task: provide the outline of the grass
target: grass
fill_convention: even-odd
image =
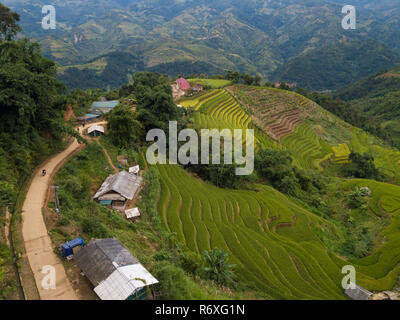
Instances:
[[[347,144],[345,142],[344,144],[340,144],[336,147],[332,147],[332,149],[334,153],[334,161],[339,164],[344,164],[349,162],[350,150]]]
[[[326,250],[318,235],[321,232],[334,232],[335,226],[329,221],[319,217],[295,204],[284,195],[267,186],[257,185],[257,191],[230,190],[220,189],[196,179],[176,165],[161,165],[157,167],[161,178],[162,194],[158,207],[159,212],[167,229],[175,233],[188,250],[200,253],[216,247],[224,249],[229,253],[230,262],[236,264],[240,281],[251,284],[254,288],[260,290],[277,299],[344,299],[341,287],[341,267],[349,263],[355,266],[359,284],[370,290],[379,290],[390,289],[394,285],[400,270],[397,266],[400,256],[400,234],[397,230],[400,226],[400,187],[367,180],[352,180],[340,185],[342,189],[351,189],[355,187],[368,186],[372,191],[372,198],[369,204],[369,209],[380,214],[390,214],[393,222],[382,233],[386,240],[383,246],[377,249],[370,257],[346,261]]]
[[[229,252],[231,262],[237,264],[239,269],[238,273],[240,280],[251,284],[256,288],[276,298],[296,298],[300,299],[309,298],[339,299],[343,297],[338,286],[324,289],[315,287],[299,275],[292,261],[291,255],[295,255],[297,260],[309,265],[308,258],[291,251],[291,247],[300,245],[284,236],[279,234],[283,227],[275,231],[275,227],[279,224],[291,222],[292,216],[296,214],[298,220],[305,219],[304,225],[311,221],[317,224],[323,223],[320,219],[293,204],[284,196],[271,188],[264,186],[259,186],[259,192],[222,190],[197,180],[192,177],[179,167],[170,165],[157,167],[160,173],[162,190],[166,190],[166,195],[160,198],[159,210],[167,229],[176,232],[179,240],[186,245],[188,250],[200,252],[216,247],[224,249]],[[307,239],[319,243],[318,237],[314,236],[296,234],[303,231],[292,228],[298,239]],[[276,219],[272,222],[268,222],[269,213],[274,211]],[[321,270],[321,277],[328,281],[328,275]],[[332,264],[331,268],[339,268]]]
[[[316,134],[310,126],[306,124],[303,124],[298,127],[294,133],[284,137],[281,142],[292,153],[295,164],[302,168],[309,169],[318,169],[322,170],[320,163],[332,154],[332,148],[322,139]]]
[[[223,88],[232,84],[232,82],[228,80],[220,79],[202,79],[197,78],[193,79],[188,79],[188,82],[192,85],[197,84],[195,83],[200,83],[204,86],[214,89],[218,89]]]
[[[400,187],[367,180],[347,180],[339,184],[338,192],[348,192],[356,187],[369,186],[373,193],[368,205],[369,217],[361,217],[362,211],[353,210],[351,214],[357,221],[378,221],[380,217],[390,217],[392,224],[381,224],[374,229],[379,235],[375,242],[373,254],[365,258],[345,260],[333,253],[333,249],[327,249],[329,240],[334,245],[340,232],[336,221],[315,215],[275,190],[264,185],[257,185],[253,191],[219,189],[196,179],[178,166],[166,165],[157,167],[161,178],[161,193],[158,209],[165,227],[169,232],[175,232],[188,251],[200,252],[216,247],[225,249],[229,254],[230,262],[237,265],[240,281],[246,283],[276,299],[344,299],[341,281],[343,276],[340,269],[349,263],[356,267],[358,283],[369,290],[382,290],[391,289],[397,281],[400,270],[397,265],[400,260],[399,242]],[[264,96],[257,96],[258,88],[244,87],[233,97],[227,90],[217,89],[205,93],[201,100],[187,99],[187,104],[194,106],[196,111],[193,116],[194,124],[197,128],[236,129],[254,129],[257,147],[291,151],[295,166],[305,169],[323,170],[321,162],[334,156],[336,166],[347,160],[350,150],[372,153],[378,166],[393,177],[398,177],[400,153],[387,148],[379,141],[361,130],[350,126],[305,98],[293,93],[268,88]],[[302,123],[278,142],[272,139],[253,122],[256,113],[267,127],[276,123],[268,114],[269,110],[279,117],[297,108],[301,109],[304,116]],[[252,94],[245,94],[245,90],[249,90]]]

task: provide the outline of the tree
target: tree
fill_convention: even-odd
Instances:
[[[32,126],[40,131],[45,130],[54,136],[59,136],[60,129],[63,125],[62,112],[65,108],[65,99],[61,94],[65,93],[65,86],[56,80],[56,68],[55,63],[41,56],[39,43],[32,43],[26,39],[15,41],[0,42],[0,111],[2,114],[2,121],[0,121],[0,131],[26,133]]]
[[[380,172],[375,166],[373,156],[367,153],[361,154],[356,152],[352,152],[349,157],[351,163],[343,167],[344,174],[347,176],[353,176],[357,178],[372,179],[379,181],[385,180],[385,175]]]
[[[140,72],[134,75],[134,88],[133,92],[138,104],[138,119],[143,125],[146,131],[155,128],[159,128],[165,130],[168,128],[168,121],[179,120],[180,116],[183,111],[177,108],[173,99],[171,86],[165,77],[156,73],[146,72]]]
[[[129,105],[119,104],[109,113],[107,114],[106,118],[108,122],[108,134],[111,138],[112,142],[119,147],[128,148],[132,147],[136,144],[140,144],[141,139],[143,135],[143,127],[141,123],[136,119],[136,116],[132,109]]]
[[[241,75],[240,73],[236,71],[228,70],[225,76],[225,79],[228,80],[232,81],[234,83],[239,83],[240,79],[241,79]]]
[[[273,183],[280,181],[286,176],[290,176],[293,170],[292,163],[292,159],[287,151],[278,151],[270,149],[260,150],[257,154],[255,158],[255,168],[261,177],[269,180]]]
[[[0,208],[3,207],[10,206],[13,202],[14,198],[15,200],[16,193],[15,189],[13,185],[6,181],[0,181]]]
[[[0,42],[6,41],[10,41],[15,37],[17,33],[21,31],[20,27],[17,23],[20,19],[19,15],[15,12],[11,12],[9,8],[0,3]]]
[[[203,254],[205,260],[206,266],[204,269],[206,275],[208,279],[213,280],[222,285],[226,285],[232,282],[235,277],[234,271],[233,271],[236,265],[228,263],[228,253],[222,249],[213,248],[215,249],[209,251],[205,251]]]
[[[279,89],[286,90],[290,90],[290,89],[289,85],[285,82],[282,82],[281,84],[280,82]]]
[[[246,85],[250,85],[254,82],[254,78],[251,75],[247,74],[243,74],[242,77],[243,80]]]

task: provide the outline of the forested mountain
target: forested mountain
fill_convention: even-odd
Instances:
[[[346,41],[328,45],[318,49],[313,50],[291,59],[284,65],[276,70],[272,76],[277,80],[283,80],[289,82],[295,82],[298,86],[315,90],[336,89],[344,85],[350,84],[361,78],[376,72],[390,68],[396,63],[400,62],[399,56],[387,47],[377,41],[371,40],[358,41]]]
[[[340,89],[333,95],[349,103],[353,112],[361,114],[375,122],[388,137],[395,146],[400,147],[400,67],[396,68],[379,73],[366,77],[351,85]]]
[[[352,3],[357,9],[357,30],[345,30],[340,26],[343,16],[341,3],[325,0],[285,0],[281,1],[253,0],[244,1],[226,0],[177,0],[169,2],[160,0],[91,1],[53,1],[57,11],[57,30],[41,30],[40,23],[42,17],[40,8],[48,2],[41,0],[5,0],[7,4],[21,14],[21,23],[26,35],[33,37],[41,43],[44,54],[64,66],[84,65],[91,61],[111,52],[126,52],[142,60],[144,68],[175,74],[181,73],[184,65],[206,63],[206,72],[214,73],[229,69],[255,74],[268,78],[280,66],[288,62],[288,66],[280,67],[273,78],[281,81],[280,72],[284,77],[298,60],[290,60],[298,56],[300,60],[309,53],[314,59],[301,67],[318,71],[327,55],[331,65],[336,66],[346,61],[352,63],[351,74],[327,74],[327,81],[318,82],[317,89],[326,89],[355,80],[364,75],[365,64],[357,63],[357,54],[353,57],[333,54],[343,52],[342,41],[366,40],[371,39],[381,42],[398,54],[400,50],[400,27],[398,2],[391,0],[375,2],[359,0]],[[369,69],[376,73],[382,65],[372,64]],[[379,48],[370,58],[382,58]],[[83,78],[92,78],[91,72],[86,70]],[[114,86],[113,80],[101,87]],[[315,82],[305,84],[314,86]]]
[[[13,270],[11,266],[14,261],[16,269],[16,256],[12,256],[9,248],[5,245],[3,233],[5,221],[4,214],[6,206],[11,214],[15,213],[17,201],[24,184],[28,181],[33,169],[50,155],[62,149],[67,132],[74,134],[74,130],[65,126],[63,115],[66,106],[65,87],[62,83],[56,80],[56,66],[54,62],[42,56],[38,44],[27,39],[16,40],[15,36],[19,30],[18,21],[18,16],[0,3],[0,152],[0,218],[2,230],[0,234],[0,299],[6,299],[18,295],[17,286]]]

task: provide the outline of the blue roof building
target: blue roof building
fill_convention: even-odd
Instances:
[[[111,111],[115,106],[119,104],[119,102],[118,100],[115,100],[111,101],[97,101],[92,103],[91,108],[91,112],[97,114],[107,113]]]

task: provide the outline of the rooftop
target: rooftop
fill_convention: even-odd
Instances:
[[[349,297],[354,300],[368,300],[372,293],[365,289],[357,285],[356,284],[354,289],[349,288],[345,290],[345,294]]]
[[[118,240],[114,238],[108,239],[96,239],[92,240],[85,246],[75,254],[74,258],[80,268],[95,287],[103,281],[109,277],[117,268],[125,266],[139,263],[138,259],[131,254]]]
[[[105,180],[100,188],[93,198],[97,199],[110,192],[117,193],[126,199],[131,200],[133,199],[140,186],[142,179],[140,176],[132,175],[125,171],[110,176]]]
[[[94,131],[98,131],[104,133],[104,127],[103,127],[99,125],[96,125],[89,127],[88,132],[89,134]]]
[[[189,83],[186,79],[182,78],[179,78],[176,80],[178,85],[181,90],[186,91],[184,90],[189,90],[191,87]]]
[[[114,100],[112,101],[99,101],[93,102],[91,107],[94,108],[113,108],[120,103],[119,102],[118,100]]]

